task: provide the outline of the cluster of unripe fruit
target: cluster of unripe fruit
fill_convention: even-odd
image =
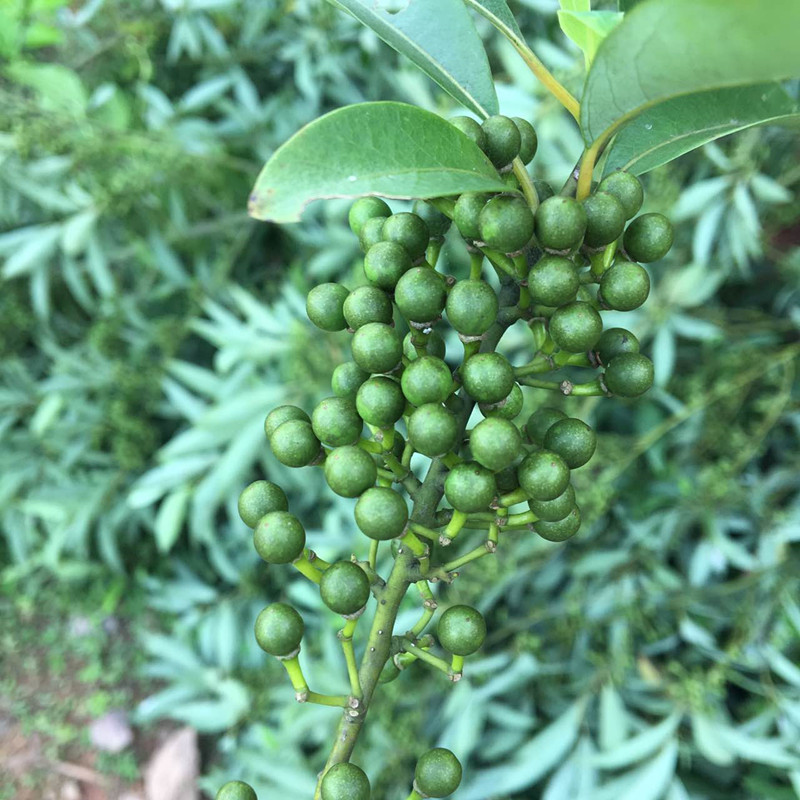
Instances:
[[[307,548],[305,532],[279,487],[263,479],[246,487],[239,500],[240,517],[254,530],[254,548],[268,564],[292,564],[318,585],[323,604],[345,618],[345,642],[380,579],[375,572],[377,544],[392,539],[395,556],[405,546],[419,562],[421,575],[454,573],[448,562],[430,563],[464,529],[489,529],[485,551],[493,553],[501,531],[528,528],[549,541],[563,542],[579,530],[581,519],[570,475],[589,461],[596,448],[596,434],[585,422],[544,404],[520,424],[524,385],[575,395],[639,396],[653,384],[653,367],[632,332],[619,327],[603,330],[601,311],[638,309],[649,295],[650,278],[639,262],[652,262],[666,255],[674,239],[670,223],[660,213],[636,216],[643,203],[643,187],[634,175],[612,172],[582,201],[528,178],[523,167],[536,153],[536,133],[528,122],[496,115],[482,123],[459,117],[452,122],[482,149],[507,182],[508,190],[494,195],[473,192],[414,204],[412,212],[395,213],[378,197],[363,197],[352,205],[348,220],[363,249],[365,284],[351,290],[338,283],[324,283],[309,291],[306,307],[309,319],[324,332],[350,331],[352,359],[335,367],[331,394],[311,414],[287,404],[266,416],[265,431],[275,458],[288,467],[320,466],[333,493],[355,500],[355,524],[372,543],[370,560],[323,561]],[[259,646],[285,663],[300,700],[310,695],[296,663],[304,628],[301,616],[289,605],[277,602],[262,611],[254,626]],[[457,605],[442,613],[437,630],[439,643],[451,654],[450,677],[460,677],[464,657],[479,649],[487,629],[478,610]],[[415,454],[438,460],[448,468],[442,487],[446,504],[426,527],[412,520],[402,487],[413,496],[420,483],[410,463]],[[413,797],[443,797],[456,788],[462,769],[450,751],[433,750],[419,761]],[[327,771],[321,785],[323,800],[369,798],[369,781],[357,766],[340,762]],[[534,342],[531,362],[517,367],[495,350],[491,332],[522,319],[530,326]],[[440,248],[452,222],[466,243],[472,262],[470,277],[457,280],[436,270]],[[432,637],[421,636],[424,625],[414,631],[406,648],[396,647],[382,679],[392,679],[405,662],[396,656],[431,660]],[[445,359],[445,343],[435,327],[444,316],[463,342],[463,356],[455,371]],[[544,381],[536,376],[564,368],[602,369],[602,374],[586,383]],[[503,303],[483,274],[485,258],[511,292],[512,301]],[[466,430],[474,404],[483,417]],[[223,800],[252,800],[248,794],[232,794]],[[509,513],[517,504],[527,504],[527,511]]]

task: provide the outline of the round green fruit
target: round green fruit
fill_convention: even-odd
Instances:
[[[322,800],[370,800],[371,789],[368,777],[358,766],[348,762],[344,762],[333,765],[324,775],[321,785],[321,794]]]
[[[443,403],[451,393],[453,386],[453,379],[450,369],[443,360],[432,356],[422,356],[411,363],[404,369],[401,381],[402,391],[406,398],[412,405],[419,406],[429,403]]]
[[[612,309],[620,311],[629,311],[640,307],[646,300],[650,291],[650,278],[646,270],[637,263],[625,261],[619,261],[603,273],[600,283],[600,294],[604,303]]]
[[[559,521],[567,517],[576,505],[576,498],[573,486],[569,484],[564,492],[557,497],[551,500],[528,500],[529,509],[541,520],[552,522]]]
[[[505,357],[497,353],[479,353],[470,357],[461,367],[461,376],[464,388],[471,397],[478,403],[495,403],[499,402],[509,395],[514,385],[514,375],[512,366]]]
[[[223,785],[217,793],[215,800],[258,800],[255,792],[249,785],[241,781],[230,781]]]
[[[343,314],[348,327],[354,331],[370,322],[391,323],[393,316],[392,301],[388,294],[375,286],[361,286],[351,292],[343,304]]]
[[[329,487],[339,496],[352,498],[357,497],[374,484],[377,477],[377,468],[372,456],[358,446],[351,445],[336,448],[327,455],[324,464],[324,474]]]
[[[284,564],[291,563],[302,554],[305,546],[306,538],[304,529],[298,518],[286,511],[273,511],[262,516],[254,530],[254,547],[259,556],[269,564]]]
[[[382,236],[384,241],[397,243],[404,248],[413,261],[416,261],[424,256],[430,239],[430,232],[427,225],[422,218],[413,213],[401,212],[388,217],[382,229]]]
[[[606,176],[599,184],[598,191],[609,193],[616,197],[622,205],[626,219],[630,219],[636,215],[643,204],[644,194],[641,183],[635,175],[621,171],[615,171]]]
[[[556,453],[562,457],[570,469],[576,469],[586,464],[594,454],[597,442],[596,435],[592,428],[581,420],[574,418],[567,418],[557,422],[548,430],[543,443],[546,449]]]
[[[481,280],[470,280],[457,281],[452,287],[447,298],[446,307],[447,319],[457,332],[465,336],[479,336],[487,332],[497,318],[499,303],[497,296],[493,288],[487,283]]]
[[[479,215],[491,196],[480,192],[465,192],[459,196],[454,206],[453,219],[460,234],[465,240],[475,240],[480,238]]]
[[[403,246],[393,241],[380,241],[370,247],[365,256],[364,263],[364,272],[370,283],[379,288],[387,290],[393,290],[400,278],[412,265],[412,259]]]
[[[286,466],[296,468],[307,466],[319,456],[320,450],[320,443],[313,430],[311,423],[298,419],[285,421],[274,431],[270,440],[271,449],[278,461]]]
[[[294,420],[301,420],[310,423],[310,419],[306,412],[296,406],[290,405],[283,405],[277,407],[270,412],[265,419],[264,428],[267,438],[270,439],[275,430],[282,424],[287,421]]]
[[[533,524],[534,531],[546,540],[553,542],[562,542],[576,534],[580,527],[581,521],[581,515],[578,507],[574,506],[568,515],[559,521],[552,521],[539,520]]]
[[[616,356],[609,361],[604,374],[604,381],[607,388],[612,394],[622,397],[636,397],[641,395],[651,388],[654,378],[654,370],[652,361],[645,356],[638,353],[623,353]]]
[[[255,623],[255,638],[260,648],[272,656],[285,657],[293,653],[299,648],[304,631],[304,624],[301,616],[293,607],[287,604],[278,602],[268,606],[259,613]]]
[[[331,332],[343,330],[346,326],[343,310],[344,303],[350,293],[343,285],[335,283],[323,283],[311,289],[307,296],[306,303],[306,310],[309,320],[320,329]]]
[[[457,443],[458,435],[458,423],[455,414],[439,404],[435,403],[430,403],[419,406],[411,415],[408,422],[408,439],[414,450],[431,458],[442,456],[451,451]]]
[[[649,213],[640,216],[632,221],[625,232],[623,243],[624,249],[633,260],[646,263],[654,262],[664,257],[672,246],[674,239],[674,231],[670,222],[664,215],[656,213]]]
[[[483,420],[474,427],[470,435],[470,450],[474,459],[483,466],[495,472],[499,471],[508,467],[516,460],[522,449],[522,440],[519,431],[514,423],[506,419],[489,417]]]
[[[471,139],[480,149],[485,151],[487,139],[486,134],[478,121],[470,117],[464,116],[456,116],[449,120],[451,124]]]
[[[356,200],[352,205],[349,211],[348,218],[348,222],[351,229],[357,236],[359,236],[365,223],[370,219],[375,218],[385,218],[391,215],[391,210],[387,204],[381,199],[376,197],[363,197]]]
[[[492,472],[476,462],[461,462],[451,469],[445,480],[445,497],[453,508],[464,513],[476,513],[487,510],[497,494],[497,490],[495,478]]]
[[[528,288],[533,303],[552,307],[558,307],[574,301],[580,286],[580,279],[577,271],[572,261],[564,256],[549,254],[545,254],[531,269],[528,276]]]
[[[481,613],[475,608],[465,605],[457,605],[449,608],[443,613],[438,623],[437,632],[439,640],[443,648],[454,655],[467,656],[476,652],[484,642],[487,630],[485,621]]]
[[[427,334],[426,349],[426,354],[432,356],[439,358],[444,358],[446,351],[446,346],[443,338],[437,331],[432,330]],[[413,361],[421,357],[413,343],[411,331],[405,335],[403,342],[403,353],[409,361]]]
[[[258,480],[248,485],[241,493],[238,500],[238,511],[241,519],[249,528],[255,528],[259,521],[264,515],[274,511],[288,511],[288,500],[283,490],[277,485],[265,480]]]
[[[620,237],[624,229],[626,220],[625,210],[618,198],[610,193],[601,191],[588,197],[582,202],[587,218],[587,224],[583,242],[591,248],[598,248],[606,246]]]
[[[363,225],[359,237],[359,243],[363,252],[366,253],[376,244],[382,241],[382,232],[386,217],[378,216],[367,220]]]
[[[482,128],[486,136],[484,151],[496,168],[500,169],[509,165],[520,152],[522,142],[519,128],[511,118],[501,115],[495,115],[486,119],[482,124]]]
[[[534,128],[529,121],[519,117],[512,117],[520,133],[521,141],[519,156],[523,164],[527,165],[533,160],[538,148],[538,138]]]
[[[524,399],[522,391],[519,385],[515,383],[509,395],[503,400],[495,404],[489,404],[481,403],[479,406],[481,413],[488,418],[497,418],[511,420],[517,417],[522,410]]]
[[[442,276],[429,266],[411,268],[401,277],[396,286],[394,299],[397,306],[403,316],[410,321],[420,323],[435,321],[440,315],[445,306],[447,295],[446,285]]]
[[[409,515],[406,502],[400,494],[387,487],[372,487],[363,493],[356,504],[354,513],[356,523],[361,531],[369,538],[378,541],[383,541],[396,538],[402,534],[407,524]]]
[[[516,491],[519,487],[519,482],[516,467],[511,466],[495,474],[496,486],[498,495],[504,495]]]
[[[548,407],[541,407],[531,414],[525,426],[529,439],[533,443],[541,446],[550,427],[560,420],[566,419],[567,415],[559,409]]]
[[[451,219],[441,212],[430,203],[422,200],[416,200],[413,205],[413,213],[422,219],[426,224],[430,233],[431,238],[437,240],[442,240],[447,232],[451,224]]]
[[[345,615],[351,615],[361,610],[367,603],[370,593],[370,582],[365,572],[355,563],[348,561],[339,561],[326,568],[322,574],[320,581],[320,594],[325,605],[331,610],[338,614]]]
[[[488,201],[479,214],[478,223],[480,238],[488,247],[507,253],[519,251],[532,239],[534,230],[534,216],[524,198],[518,195],[499,195]]]
[[[446,797],[456,791],[461,782],[462,772],[461,764],[452,752],[444,748],[435,748],[425,753],[418,761],[415,772],[415,784],[420,793],[427,797],[438,798]]]
[[[312,414],[312,428],[317,438],[328,446],[335,447],[352,444],[360,438],[363,426],[363,422],[357,411],[354,400],[350,397],[343,397],[335,396],[324,399],[317,405]]]
[[[559,348],[568,352],[576,353],[590,350],[600,337],[603,325],[601,316],[589,302],[576,301],[559,307],[550,318],[548,331],[553,341]]]
[[[355,398],[357,392],[360,386],[369,378],[370,374],[364,370],[351,360],[340,364],[334,369],[331,380],[331,386],[335,395],[342,397]]]
[[[633,333],[623,328],[609,328],[604,331],[595,346],[595,352],[601,364],[606,365],[615,357],[624,353],[638,353],[640,348],[639,341]]]
[[[570,472],[566,463],[558,454],[544,450],[531,453],[523,460],[518,469],[519,484],[529,498],[537,500],[550,500],[554,499],[563,493],[569,484]]]
[[[587,221],[586,211],[580,203],[572,198],[556,195],[541,202],[536,212],[535,219],[535,234],[541,246],[547,249],[559,251],[564,251],[572,249],[580,243],[586,229]]]
[[[400,363],[402,356],[402,342],[396,330],[392,327],[383,323],[367,323],[356,330],[353,337],[351,346],[355,362],[363,369],[373,374],[390,372]]]
[[[385,376],[375,376],[364,382],[359,389],[356,396],[356,407],[359,415],[367,424],[383,428],[391,428],[402,415],[405,408],[405,399],[401,388],[397,381]]]

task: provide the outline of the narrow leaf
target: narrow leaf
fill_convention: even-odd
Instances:
[[[507,4],[506,0],[466,0],[467,3],[492,22],[499,29],[507,28],[516,36],[523,40],[523,35],[513,14]],[[572,0],[573,3],[585,3],[588,5],[589,0]]]
[[[373,195],[395,198],[425,198],[456,194],[466,191],[502,191],[504,186],[491,163],[472,141],[441,117],[410,105],[393,102],[380,102],[353,105],[331,112],[303,128],[276,152],[261,171],[250,198],[249,213],[257,219],[284,222],[298,221],[305,205],[316,199]]]
[[[678,743],[673,740],[668,743],[658,755],[639,771],[636,779],[625,792],[618,796],[618,800],[656,800],[661,797],[668,787],[674,776],[678,752]]]
[[[600,752],[594,755],[592,763],[599,768],[608,769],[618,769],[629,765],[650,755],[663,745],[675,733],[681,718],[680,713],[673,713],[655,726],[646,730],[621,744],[612,750],[604,753]]]
[[[561,30],[583,51],[587,70],[590,68],[600,44],[622,21],[624,15],[618,12],[608,11],[578,11],[562,10],[557,13]]]

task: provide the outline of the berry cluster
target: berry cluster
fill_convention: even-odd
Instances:
[[[344,618],[341,637],[352,693],[341,699],[309,691],[297,658],[304,630],[300,613],[285,603],[271,604],[260,613],[254,629],[259,646],[284,662],[299,700],[341,706],[347,719],[362,720],[376,683],[391,680],[417,659],[459,680],[465,657],[479,649],[487,633],[484,619],[476,609],[462,605],[449,607],[439,618],[436,638],[450,659],[434,654],[435,639],[424,631],[437,609],[430,582],[452,580],[464,564],[495,551],[502,532],[527,529],[550,541],[561,542],[576,534],[582,522],[570,474],[590,461],[596,446],[596,434],[585,422],[549,405],[540,406],[522,424],[523,385],[567,395],[639,396],[653,384],[653,367],[630,330],[603,327],[602,310],[628,311],[640,307],[650,292],[650,278],[639,262],[657,261],[667,253],[674,237],[670,223],[660,214],[640,215],[644,192],[637,178],[621,171],[608,175],[585,200],[554,192],[546,183],[531,180],[523,167],[535,156],[538,138],[525,120],[494,116],[481,123],[458,117],[452,123],[479,146],[504,177],[508,190],[494,195],[471,192],[414,204],[412,212],[395,213],[378,197],[362,197],[352,205],[348,221],[363,250],[366,284],[352,290],[327,282],[310,290],[306,305],[309,319],[323,331],[350,331],[352,359],[335,367],[331,396],[322,400],[310,415],[293,405],[276,408],[266,417],[265,432],[275,458],[288,467],[320,466],[333,493],[354,500],[355,525],[370,541],[370,558],[325,562],[306,546],[304,526],[288,509],[287,497],[279,487],[262,479],[245,488],[239,500],[240,516],[253,530],[257,553],[269,564],[291,564],[318,585],[323,604]],[[424,611],[420,622],[404,635],[393,635],[394,617],[379,608],[362,668],[356,666],[352,634],[372,595],[397,609],[399,600],[375,570],[379,544],[388,540],[403,570],[400,599],[412,582],[420,590]],[[436,748],[419,760],[412,797],[443,797],[456,789],[462,768],[451,752]],[[344,752],[332,757],[320,783],[322,800],[369,798],[369,780]],[[436,269],[439,253],[452,222],[471,253],[470,276],[457,280]],[[520,321],[529,326],[533,338],[531,362],[517,367],[494,349],[506,328]],[[443,555],[463,529],[488,531],[481,546],[449,561]],[[455,369],[445,359],[444,341],[436,328],[444,316],[463,344],[463,357]],[[567,369],[602,370],[587,382],[542,379],[543,375]],[[486,261],[499,277],[500,293],[483,277]],[[419,456],[432,460],[426,480],[420,481]],[[231,784],[230,800],[251,798]],[[483,418],[467,429],[475,405]],[[411,513],[402,490],[414,501]]]

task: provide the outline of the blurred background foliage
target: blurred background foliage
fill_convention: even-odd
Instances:
[[[266,601],[287,598],[303,610],[309,630],[303,656],[311,683],[326,693],[346,688],[332,616],[305,583],[258,562],[234,505],[241,486],[262,475],[282,483],[322,557],[348,554],[355,541],[351,502],[331,495],[317,473],[285,470],[269,454],[260,426],[268,409],[285,401],[309,407],[329,392],[330,372],[347,348],[343,334],[321,335],[305,319],[303,294],[321,279],[359,283],[358,251],[340,201],[315,206],[300,225],[280,228],[249,222],[243,210],[254,176],[271,152],[301,126],[330,108],[370,99],[401,99],[448,115],[456,110],[426,79],[353,21],[318,0],[13,0],[0,6],[0,576],[12,612],[54,582],[80,593],[87,584],[144,598],[130,624],[138,631],[153,692],[135,711],[143,727],[165,717],[186,722],[209,736],[205,789],[236,775],[254,784],[262,798],[309,796],[336,720],[330,708],[296,706],[277,661],[265,659],[251,636],[253,618]],[[637,403],[589,398],[570,406],[600,431],[599,455],[577,477],[586,522],[580,537],[559,547],[523,535],[504,543],[495,559],[469,568],[440,599],[476,603],[489,618],[489,641],[466,679],[453,688],[417,666],[383,689],[356,757],[371,775],[376,798],[405,798],[416,754],[434,742],[451,747],[468,766],[459,800],[636,800],[800,797],[800,614],[797,573],[800,532],[800,408],[796,375],[800,318],[800,238],[796,131],[768,127],[723,140],[646,176],[648,210],[664,211],[680,224],[673,254],[651,271],[655,287],[647,305],[624,318],[654,357],[658,387]],[[580,134],[509,49],[477,21],[487,40],[503,113],[531,118],[541,138],[533,173],[561,186],[580,151]],[[568,86],[580,87],[582,60],[558,32],[552,0],[513,3],[528,39]],[[514,327],[505,350],[523,361],[528,338]],[[449,247],[450,272],[464,274],[463,252]],[[531,389],[530,408],[550,399]],[[399,626],[416,618],[413,599]]]

